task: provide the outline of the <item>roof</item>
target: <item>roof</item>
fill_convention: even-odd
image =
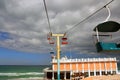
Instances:
[[[120,24],[114,21],[108,21],[97,25],[93,30],[96,31],[96,27],[98,30],[98,32],[117,32],[120,28]]]

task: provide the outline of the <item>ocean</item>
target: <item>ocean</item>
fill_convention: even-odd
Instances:
[[[20,65],[0,65],[0,80],[29,80],[27,79],[34,80],[32,79],[36,80],[40,80],[39,79],[44,77],[43,69],[49,67],[51,67],[46,65],[39,66],[41,65],[37,66],[33,65],[35,66],[31,65],[33,66],[28,65],[30,66]],[[118,69],[120,70],[120,62],[118,65]]]
[[[50,67],[45,65],[39,66],[35,66],[37,65],[32,66],[34,65],[30,66],[31,65],[27,66],[29,65],[25,66],[27,65],[0,65],[0,80],[20,80],[35,79],[40,79],[42,77],[43,79],[44,72],[43,74],[43,69],[47,67]]]

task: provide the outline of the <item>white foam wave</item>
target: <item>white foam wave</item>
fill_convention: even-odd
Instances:
[[[7,79],[10,80],[43,80],[43,77],[30,77],[28,78],[23,78],[11,79]]]
[[[45,73],[33,72],[30,72],[26,73],[0,73],[0,76],[16,76],[29,75],[43,75]]]

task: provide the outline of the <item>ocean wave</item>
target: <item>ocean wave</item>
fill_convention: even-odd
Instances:
[[[28,78],[23,78],[11,79],[7,79],[10,80],[43,80],[43,77],[30,77]]]
[[[29,72],[25,73],[0,73],[0,76],[17,76],[30,75],[43,75],[45,73],[33,72]]]

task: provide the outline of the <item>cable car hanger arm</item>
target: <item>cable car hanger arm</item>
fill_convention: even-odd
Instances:
[[[106,8],[108,11],[108,15],[104,22],[108,21],[109,17],[110,19],[111,13],[109,6],[106,6]]]

